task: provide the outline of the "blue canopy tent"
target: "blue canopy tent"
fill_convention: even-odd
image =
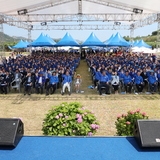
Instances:
[[[56,44],[54,46],[56,47],[69,46],[79,47],[80,45],[79,46],[78,42],[75,42],[77,41],[73,39],[71,35],[67,32],[63,38]]]
[[[105,47],[106,45],[98,39],[94,33],[92,32],[85,42],[80,46],[84,47],[89,46],[94,46]]]
[[[133,46],[135,42],[132,40],[131,42],[131,39],[128,43],[131,45],[129,46]]]
[[[29,44],[29,43],[26,39],[26,41],[24,41],[28,46]]]
[[[23,49],[27,48],[27,44],[22,40],[20,40],[16,45],[11,48],[14,49]]]
[[[118,32],[107,44],[107,46],[116,46],[129,47],[130,45]]]
[[[47,38],[49,37],[45,36],[41,33],[39,37],[33,42],[28,45],[28,47],[53,47],[56,43],[52,40],[50,39],[52,38]]]
[[[111,41],[114,36],[114,34],[112,34],[110,38],[103,43],[107,45],[110,41]]]
[[[57,43],[48,35],[45,36],[49,39],[49,40],[55,44]]]
[[[133,47],[137,47],[137,45],[139,42],[139,40],[137,40],[133,43]]]
[[[142,40],[140,40],[138,44],[135,46],[139,47],[152,48],[151,46],[146,43]]]

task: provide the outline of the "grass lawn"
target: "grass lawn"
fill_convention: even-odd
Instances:
[[[91,95],[73,94],[70,96],[66,95],[62,96],[59,94],[52,95],[47,97],[44,95],[38,95],[34,94],[30,96],[24,96],[21,94],[10,94],[6,95],[0,95],[0,116],[1,118],[5,117],[9,118],[16,117],[20,117],[23,119],[25,131],[25,135],[42,135],[41,131],[43,120],[45,115],[52,106],[57,105],[63,102],[69,102],[78,101],[82,103],[84,107],[95,113],[95,115],[100,123],[100,128],[96,135],[101,136],[112,136],[116,135],[115,122],[118,114],[126,113],[127,111],[132,110],[141,109],[142,112],[146,112],[150,119],[160,119],[160,96],[158,95],[106,95],[108,96]]]

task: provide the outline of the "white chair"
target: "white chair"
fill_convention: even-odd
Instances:
[[[19,77],[18,79],[14,79],[11,83],[11,88],[13,89],[17,89],[19,92],[20,94],[21,83],[22,81]]]

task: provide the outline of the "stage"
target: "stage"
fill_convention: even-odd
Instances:
[[[16,148],[6,148],[0,147],[0,160],[160,160],[160,149],[144,149],[140,148],[136,141],[134,137],[47,137],[43,136],[39,137],[33,136],[24,136],[19,143]]]

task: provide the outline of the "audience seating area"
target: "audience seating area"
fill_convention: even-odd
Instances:
[[[2,94],[6,94],[12,91],[13,92],[17,91],[26,94],[30,94],[34,93],[47,95],[52,94],[59,88],[61,88],[61,93],[63,96],[67,89],[69,95],[71,94],[73,86],[75,83],[74,79],[76,70],[79,65],[81,59],[80,54],[76,53],[64,53],[59,51],[54,53],[50,51],[37,51],[27,56],[23,56],[19,54],[14,59],[11,55],[8,59],[3,59],[3,63],[0,67],[0,90]],[[133,54],[128,53],[124,51],[108,54],[103,53],[95,52],[97,53],[90,52],[86,53],[85,57],[90,70],[94,86],[100,95],[105,94],[116,94],[120,93],[124,94],[129,93],[129,94],[133,93],[137,94],[146,93],[150,94],[159,93],[160,85],[160,62],[155,55]],[[82,82],[82,79],[77,80]],[[78,94],[79,90],[76,91]]]
[[[80,62],[80,56],[79,54],[69,53],[70,54],[60,52],[54,53],[48,51],[46,52],[33,52],[33,54],[26,56],[17,56],[16,58],[10,57],[7,59],[3,59],[3,63],[0,67],[0,90],[2,94],[6,94],[12,91],[12,92],[16,92],[16,90],[25,94],[29,94],[34,93],[41,94],[46,93],[46,95],[53,94],[56,90],[56,89],[61,87],[64,83],[63,83],[66,77],[67,78],[65,74],[68,72],[70,77],[71,77],[71,85],[73,80],[75,71],[78,66]]]
[[[160,88],[160,61],[156,59],[156,56],[151,54],[149,55],[139,54],[131,54],[125,52],[110,54],[109,55],[102,53],[89,54],[86,56],[86,60],[89,67],[89,69],[91,73],[93,82],[95,87],[101,96],[101,89],[106,89],[105,85],[101,86],[100,84],[104,83],[107,84],[109,89],[105,92],[107,95],[107,91],[109,94],[114,93],[123,93],[121,94],[131,93],[140,94],[144,92],[155,94],[153,93],[158,93]],[[106,72],[103,74],[101,73]]]

